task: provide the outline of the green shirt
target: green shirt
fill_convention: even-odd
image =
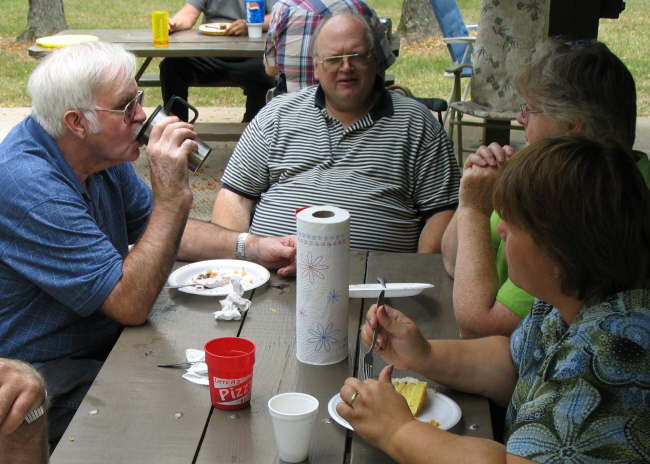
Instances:
[[[491,243],[496,255],[496,266],[497,276],[500,287],[496,296],[496,300],[507,307],[513,312],[522,318],[526,316],[530,310],[534,297],[530,295],[515,285],[508,277],[508,266],[505,258],[504,247],[502,240],[496,233],[496,228],[501,219],[494,210],[490,218]],[[636,163],[646,184],[650,189],[650,161],[644,153],[636,152],[640,154],[640,160]]]

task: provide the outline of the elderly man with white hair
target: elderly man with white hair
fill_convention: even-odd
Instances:
[[[142,107],[143,95],[135,83],[135,57],[119,46],[98,42],[61,49],[48,56],[31,75],[28,85],[34,112],[11,131],[0,145],[0,192],[4,205],[0,220],[0,356],[28,361],[44,375],[52,400],[49,414],[51,443],[59,438],[124,325],[143,324],[176,259],[233,258],[236,246],[245,249],[248,258],[285,273],[292,271],[295,249],[290,238],[267,239],[249,235],[244,243],[238,243],[239,233],[205,222],[187,220],[193,197],[188,181],[187,156],[195,147],[193,126],[170,116],[152,129],[146,150],[151,169],[151,190],[137,176],[130,162],[139,157],[141,143],[135,139],[146,117]]]

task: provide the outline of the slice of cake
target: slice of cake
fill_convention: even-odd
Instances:
[[[394,379],[392,382],[397,391],[406,399],[409,408],[414,416],[418,415],[422,409],[426,401],[427,395],[427,383],[414,378],[406,377],[408,378]]]

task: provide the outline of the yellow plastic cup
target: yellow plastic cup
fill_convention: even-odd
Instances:
[[[152,11],[151,16],[151,20],[153,40],[153,45],[159,47],[165,47],[169,45],[169,15],[168,11]]]

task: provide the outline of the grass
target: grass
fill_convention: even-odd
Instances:
[[[650,0],[626,1],[626,9],[618,20],[602,19],[600,23],[599,39],[605,42],[626,64],[634,76],[637,84],[639,115],[650,116],[650,37],[647,33],[650,28]],[[37,63],[27,55],[27,46],[13,44],[13,40],[26,25],[28,2],[24,0],[3,0],[3,14],[0,20],[0,106],[9,107],[29,106],[29,98],[25,90],[26,78]],[[184,0],[141,0],[137,3],[130,0],[65,0],[66,19],[70,28],[148,28],[150,11],[156,9],[167,9],[172,13],[183,5]],[[443,69],[449,65],[449,55],[441,40],[434,38],[408,44],[402,42],[399,58],[389,72],[395,76],[397,83],[407,86],[418,96],[434,96],[446,98],[451,90],[452,80],[443,77]],[[217,89],[191,88],[189,101],[200,106],[244,106],[244,98],[240,89]],[[367,0],[382,16],[391,17],[396,29],[401,13],[401,0]],[[467,24],[478,22],[480,0],[457,0]],[[150,88],[148,95],[151,105],[160,99],[159,91]]]

